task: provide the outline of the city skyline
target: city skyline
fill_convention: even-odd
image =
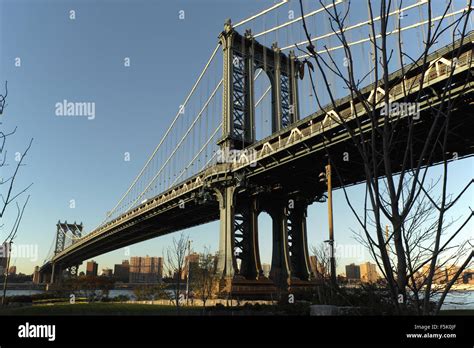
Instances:
[[[344,265],[345,269],[344,273],[338,273],[338,276],[344,277],[346,281],[355,280],[369,282],[374,282],[382,278],[377,269],[377,265],[369,262],[365,262],[357,265],[353,263]],[[460,267],[453,264],[438,268],[434,279],[436,283],[448,281]],[[130,265],[129,260],[122,260],[122,264],[115,264],[113,269],[107,267],[102,269],[100,276],[113,277],[117,280],[120,280],[122,271],[118,269],[118,266],[122,266],[126,263],[128,275]],[[165,271],[166,268],[163,261],[162,257],[147,256],[135,257],[130,258],[142,258],[140,259],[152,258],[161,259],[157,270],[145,271],[145,273],[155,273],[159,274],[159,279],[169,277],[169,272]],[[269,275],[271,265],[267,264],[262,264],[262,270],[267,278]],[[417,273],[421,279],[426,276],[429,267],[425,267]],[[471,284],[474,280],[472,276],[474,269],[467,268],[463,273],[470,276]],[[371,266],[375,269],[375,274],[367,276],[367,268]],[[182,279],[186,279],[187,275],[187,262],[186,260],[182,276]],[[36,283],[35,279],[40,268],[36,266],[33,275],[33,283]],[[191,254],[191,263],[198,262],[198,258]],[[313,274],[316,274],[315,266],[312,262],[311,267]],[[463,277],[459,277],[458,282],[463,282]],[[130,281],[130,280],[127,274],[125,283]],[[366,269],[361,271],[361,266],[367,267]],[[324,270],[319,269],[318,272],[324,273]],[[14,275],[16,270],[10,273]],[[100,266],[98,263],[97,265],[98,269]],[[311,257],[311,261],[313,261],[313,257]]]

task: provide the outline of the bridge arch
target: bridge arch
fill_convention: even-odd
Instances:
[[[258,245],[258,250],[260,251],[261,267],[263,275],[267,278],[271,277],[270,276],[270,271],[272,263],[273,251],[273,227],[272,229],[273,222],[272,218],[268,212],[263,210],[258,213],[258,226],[259,232],[257,241]]]

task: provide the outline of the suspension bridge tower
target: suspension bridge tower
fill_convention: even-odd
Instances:
[[[79,225],[75,222],[71,224],[66,221],[63,223],[59,220],[57,224],[56,235],[56,240],[54,252],[54,255],[56,255],[65,249],[69,245],[74,244],[77,239],[81,238],[82,234],[83,226],[82,221]],[[61,279],[61,276],[73,277],[77,277],[78,274],[79,264],[75,264],[70,266],[63,270],[61,269],[56,269],[55,265],[53,265],[52,276],[52,283],[54,280],[55,274],[59,275],[59,279]]]
[[[296,204],[288,205],[290,198],[286,192],[274,193],[270,196],[258,193],[263,189],[254,190],[246,184],[244,176],[230,176],[214,188],[220,211],[220,237],[218,263],[218,272],[222,275],[221,290],[238,294],[239,289],[261,288],[263,294],[271,286],[289,289],[300,281],[306,282],[310,279],[309,260],[306,239],[306,203],[298,200]],[[238,34],[229,20],[225,23],[224,30],[219,37],[223,52],[223,134],[218,144],[224,156],[231,151],[243,151],[256,142],[256,122],[254,89],[255,73],[259,68],[268,76],[271,84],[271,126],[273,134],[287,127],[299,119],[298,91],[298,74],[300,63],[292,51],[286,56],[275,43],[269,48],[256,41],[249,29],[244,35]],[[258,214],[263,211],[268,212],[273,221],[272,234],[273,240],[272,261],[270,279],[264,277],[259,255],[258,236]]]

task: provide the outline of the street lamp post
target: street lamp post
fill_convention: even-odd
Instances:
[[[187,270],[186,288],[186,305],[188,305],[189,291],[189,287],[190,269],[190,256],[191,240],[189,240],[188,243],[188,253]]]
[[[320,176],[322,178],[321,181],[325,181],[327,188],[328,200],[327,198],[328,206],[328,218],[329,236],[329,240],[325,241],[329,244],[330,250],[330,267],[331,281],[334,286],[337,280],[336,279],[336,267],[335,263],[334,242],[333,214],[332,199],[332,188],[331,169],[331,165],[329,161],[325,168],[325,173],[321,173]]]

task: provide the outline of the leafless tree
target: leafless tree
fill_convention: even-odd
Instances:
[[[194,270],[193,283],[193,287],[200,299],[202,300],[204,309],[205,309],[207,300],[212,297],[212,296],[216,290],[216,287],[218,283],[218,277],[216,276],[214,264],[214,256],[210,253],[210,249],[206,246],[203,253],[200,253],[198,266],[196,270]]]
[[[367,76],[360,76],[352,42],[348,38],[347,31],[351,2],[347,0],[344,11],[337,7],[335,0],[329,1],[333,6],[327,6],[320,0],[320,5],[324,8],[332,31],[345,56],[344,63],[340,65],[333,51],[327,45],[318,51],[304,16],[303,2],[299,0],[303,26],[307,40],[307,47],[298,49],[304,52],[302,76],[306,65],[315,98],[324,118],[319,123],[326,151],[337,177],[343,188],[346,200],[361,228],[363,239],[387,282],[393,304],[399,313],[407,312],[409,290],[415,290],[416,311],[421,314],[438,313],[448,292],[465,267],[472,262],[472,239],[456,245],[454,240],[468,224],[474,213],[469,207],[455,226],[447,214],[469,189],[474,180],[468,181],[458,195],[448,193],[448,162],[454,157],[449,143],[457,137],[453,121],[455,113],[467,105],[464,96],[472,80],[472,49],[466,50],[466,43],[472,42],[472,34],[467,38],[467,25],[472,12],[472,0],[468,1],[464,11],[456,17],[448,16],[453,1],[449,0],[444,4],[427,0],[425,6],[427,21],[421,54],[413,56],[404,49],[401,32],[403,1],[382,0],[378,1],[367,0],[369,36],[373,63]],[[352,171],[357,167],[363,174],[366,190],[362,211],[358,211],[345,187],[344,169],[332,148],[332,139],[340,131],[347,132],[358,162],[351,161]],[[449,259],[448,253],[458,259],[459,268],[437,298],[435,308],[431,308],[434,278],[439,266]],[[440,57],[430,56],[437,44],[451,33],[450,53]],[[349,94],[349,106],[339,103],[331,79],[340,81]],[[415,105],[423,116],[421,120],[410,112],[393,112],[390,104],[394,102],[406,105]],[[430,166],[439,162],[443,172],[436,189],[428,182]],[[330,104],[324,106],[316,89],[313,76],[317,72]],[[397,56],[401,68],[396,74],[390,71]],[[398,34],[396,47],[389,46],[388,37]],[[375,79],[373,85],[362,88],[369,74]],[[420,285],[417,276],[423,268],[427,271]],[[434,18],[432,6],[442,10],[442,15]],[[384,234],[386,223],[391,228],[387,239]]]
[[[3,113],[3,111],[6,103],[6,99],[8,94],[8,85],[6,80],[5,82],[5,93],[1,95],[0,96],[0,117]]]
[[[331,267],[330,266],[330,251],[327,243],[322,243],[318,246],[311,246],[311,252],[315,257],[316,261],[315,274],[316,278],[330,283],[330,277],[331,279],[330,271]]]
[[[167,267],[173,276],[175,282],[174,293],[174,298],[177,309],[179,309],[181,303],[180,299],[181,291],[182,277],[185,265],[185,261],[189,242],[189,237],[181,233],[178,239],[173,238],[173,244],[168,248],[166,253],[167,257]]]
[[[10,174],[7,170],[9,165],[7,161],[7,153],[6,148],[7,138],[15,134],[16,132],[16,127],[13,131],[7,132],[0,128],[0,167],[2,171],[2,176],[0,179],[0,184],[1,190],[0,194],[2,199],[2,204],[0,207],[0,219],[2,219],[8,206],[14,202],[21,195],[28,190],[31,184],[17,192],[13,192],[15,180],[26,156],[32,144],[33,139],[31,139],[25,151],[17,158],[17,162]],[[0,117],[3,117],[4,109],[8,92],[7,83],[5,83],[5,94],[0,95]],[[4,123],[0,121],[0,127]]]
[[[7,161],[7,153],[6,148],[7,138],[11,136],[16,132],[16,128],[10,132],[5,132],[0,128],[0,168],[2,175],[0,179],[0,194],[2,201],[0,208],[0,230],[4,229],[3,219],[10,205],[16,204],[16,217],[13,224],[10,228],[10,231],[4,240],[2,246],[4,257],[6,256],[6,270],[4,280],[2,304],[5,304],[6,290],[8,279],[8,271],[10,263],[10,258],[11,246],[17,234],[24,211],[29,200],[29,195],[21,205],[18,201],[18,198],[27,191],[31,184],[17,192],[14,191],[14,184],[25,157],[30,149],[33,139],[31,139],[26,149],[18,159],[16,165],[12,167],[12,172],[8,171],[9,164]],[[5,83],[5,93],[0,96],[0,117],[4,117],[4,111],[6,104],[6,100],[8,93],[7,81]],[[4,123],[0,121],[0,126]]]

